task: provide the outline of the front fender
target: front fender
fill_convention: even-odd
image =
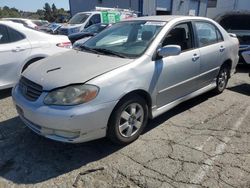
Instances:
[[[118,101],[126,95],[134,91],[140,90],[148,93],[152,101],[152,105],[154,105],[156,100],[156,95],[157,91],[156,87],[157,79],[157,68],[155,64],[149,57],[145,55],[131,63],[99,76],[87,82],[89,84],[97,85],[101,89],[94,103],[98,103],[114,101]]]

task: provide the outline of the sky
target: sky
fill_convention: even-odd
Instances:
[[[0,0],[0,7],[7,6],[12,7],[10,8],[14,7],[21,10],[27,11],[31,11],[35,12],[37,9],[41,9],[43,8],[45,3],[48,2],[51,6],[53,2],[55,4],[57,8],[63,8],[67,10],[69,10],[69,0]]]

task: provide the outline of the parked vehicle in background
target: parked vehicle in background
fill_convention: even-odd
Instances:
[[[65,36],[55,36],[34,30],[27,27],[21,24],[10,21],[0,21],[0,84],[0,89],[4,89],[13,87],[19,79],[22,72],[30,65],[43,58],[59,53],[68,51],[68,49],[71,45],[69,39]]]
[[[249,23],[250,17],[250,12],[245,11],[241,11],[239,12],[228,12],[216,18],[217,21],[226,30],[230,33],[234,33],[238,37],[240,44],[240,49],[239,51],[240,61],[238,62],[246,64],[250,64],[250,21]]]
[[[33,23],[37,25],[36,29],[39,30],[41,30],[48,27],[50,23],[48,21],[44,20],[32,20]]]
[[[81,32],[76,33],[68,36],[69,39],[74,46],[75,42],[78,43],[75,45],[81,44],[81,41],[85,41],[99,33],[108,27],[112,25],[110,24],[106,24],[98,23],[100,24],[95,24],[91,26],[86,29],[85,29]],[[82,39],[84,40],[81,40]]]
[[[38,26],[34,23],[35,22],[29,19],[17,18],[4,18],[1,20],[10,21],[23,24],[23,25],[34,29],[38,29]]]
[[[50,24],[46,27],[39,29],[42,31],[46,32],[47,33],[54,34],[58,34],[58,32],[59,28],[63,25],[59,23],[52,23]]]
[[[231,75],[234,71],[239,59],[238,55],[239,43],[237,38],[232,37],[218,24],[212,20],[200,17],[170,16],[155,16],[151,17],[143,17],[117,23],[110,28],[103,31],[86,42],[81,46],[82,52],[74,50],[60,55],[49,58],[31,66],[28,70],[24,72],[18,85],[13,89],[12,94],[18,113],[25,124],[35,132],[48,138],[59,141],[72,143],[83,142],[107,136],[114,142],[120,144],[127,144],[137,139],[145,127],[149,118],[154,118],[165,112],[184,101],[213,89],[218,93],[223,92]]]
[[[85,29],[94,24],[103,23],[108,23],[106,24],[114,23],[118,22],[122,20],[132,18],[138,16],[134,13],[135,12],[128,9],[109,8],[101,7],[96,7],[96,11],[82,12],[78,13],[71,18],[68,23],[62,26],[59,30],[59,34],[65,35],[69,35],[80,32]]]

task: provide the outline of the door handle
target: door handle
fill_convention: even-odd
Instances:
[[[194,54],[192,58],[192,59],[194,62],[198,60],[200,57],[198,54]]]
[[[220,47],[220,52],[224,52],[225,51],[225,47],[223,46]]]
[[[11,50],[14,52],[20,52],[25,50],[26,49],[19,47],[17,47]]]

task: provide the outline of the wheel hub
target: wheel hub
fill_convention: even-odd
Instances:
[[[136,121],[136,119],[135,115],[131,115],[129,118],[128,122],[130,125],[134,125]]]

